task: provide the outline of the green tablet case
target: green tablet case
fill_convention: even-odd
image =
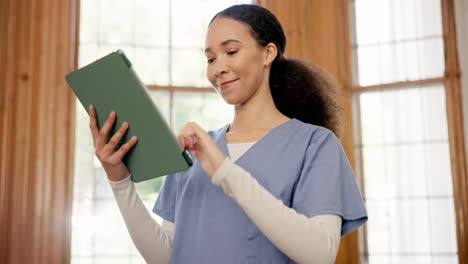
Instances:
[[[118,117],[110,134],[111,137],[125,121],[129,123],[129,129],[117,148],[128,141],[132,136],[138,136],[138,143],[124,156],[123,161],[129,169],[133,182],[140,182],[173,173],[186,170],[192,165],[192,161],[188,153],[181,148],[177,140],[147,92],[145,87],[132,68],[132,64],[120,49],[92,63],[66,75],[66,80],[89,115],[89,104],[95,105],[99,129],[105,123],[111,111],[115,111]]]

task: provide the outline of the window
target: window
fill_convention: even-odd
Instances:
[[[205,76],[206,61],[204,55],[204,39],[209,20],[219,11],[233,4],[253,2],[245,0],[208,0],[200,1],[182,0],[136,1],[113,0],[81,0],[79,60],[79,68],[117,49],[122,49],[133,63],[136,71],[149,88],[150,94],[173,129],[177,133],[187,121],[198,121],[205,130],[217,129],[229,122],[234,110],[211,90]],[[72,224],[72,264],[125,263],[145,263],[134,247],[107,182],[107,178],[94,153],[94,149],[88,125],[89,119],[81,104],[77,101],[75,163],[74,204]],[[163,177],[153,180],[137,184],[137,190],[148,209],[152,208],[162,183]],[[160,221],[154,214],[155,220]]]
[[[358,159],[357,170],[362,180],[364,197],[369,215],[369,221],[366,226],[362,247],[362,262],[367,263],[458,263],[455,218],[445,99],[444,74],[445,67],[440,0],[353,0],[352,7],[355,21],[353,50],[356,70],[354,99],[355,151]]]

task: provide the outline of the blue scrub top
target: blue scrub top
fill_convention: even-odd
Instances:
[[[351,167],[340,142],[332,131],[322,127],[304,123],[296,119],[292,119],[271,130],[234,163],[251,173],[259,183],[287,206],[308,217],[324,214],[334,214],[342,217],[342,235],[349,233],[367,221],[367,213]],[[153,210],[160,217],[175,223],[175,230],[171,263],[295,263],[270,242],[248,217],[236,202],[219,187],[212,184],[199,162],[195,160],[193,166],[187,171],[166,176],[164,183]],[[218,130],[208,132],[227,157],[226,132],[229,128],[229,124]]]

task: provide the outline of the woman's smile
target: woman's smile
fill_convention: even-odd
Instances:
[[[219,87],[221,90],[224,89],[228,88],[231,84],[240,79],[238,79],[238,78],[233,80],[227,81],[220,83]]]

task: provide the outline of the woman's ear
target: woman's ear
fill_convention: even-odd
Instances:
[[[268,66],[271,65],[271,64],[278,54],[278,50],[275,44],[274,43],[270,43],[265,46],[265,53],[264,66]]]

